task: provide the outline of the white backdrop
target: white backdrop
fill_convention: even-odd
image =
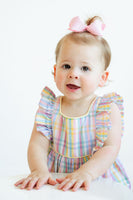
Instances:
[[[133,73],[131,60],[132,61],[133,30],[132,25],[133,14],[132,9],[132,0],[114,0],[110,1],[104,0],[78,0],[66,0],[68,1],[59,0],[0,0],[0,175],[14,175],[28,173],[29,171],[27,161],[27,148],[33,125],[35,113],[39,102],[41,91],[45,85],[50,87],[58,94],[51,72],[55,61],[54,53],[57,42],[64,34],[68,33],[68,25],[71,18],[78,15],[80,16],[82,20],[86,20],[88,16],[100,15],[106,24],[105,37],[108,41],[112,50],[112,61],[110,67],[110,79],[112,82],[106,87],[99,91],[101,93],[115,91],[124,97],[125,113],[125,133],[120,153],[121,158],[130,177],[133,179],[133,158],[132,154],[133,150],[133,140],[132,115],[133,111],[132,106],[132,99],[133,83],[132,73]]]

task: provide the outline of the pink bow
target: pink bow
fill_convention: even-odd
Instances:
[[[99,20],[98,19],[93,22],[89,25],[85,25],[80,19],[78,16],[76,17],[74,17],[70,22],[69,26],[69,30],[73,31],[74,32],[82,32],[87,31],[92,34],[95,35],[102,36],[102,34],[105,28],[105,24],[104,24]]]

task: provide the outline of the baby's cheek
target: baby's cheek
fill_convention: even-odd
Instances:
[[[57,82],[62,83],[62,82],[65,78],[63,74],[59,74],[57,77]]]
[[[65,81],[65,77],[64,74],[60,73],[57,73],[56,76],[55,81],[58,88],[59,89],[60,89]]]
[[[88,87],[92,87],[91,88],[95,87],[96,82],[94,78],[92,77],[88,77],[90,78],[84,78],[82,82],[82,83]]]

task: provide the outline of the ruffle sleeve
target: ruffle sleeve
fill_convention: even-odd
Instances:
[[[37,130],[38,131],[42,133],[44,135],[50,140],[52,140],[52,123],[51,121],[52,115],[55,99],[56,98],[54,93],[47,87],[46,87],[42,90],[41,97],[39,104],[39,107],[36,113],[35,122],[36,122]]]
[[[122,134],[123,136],[124,126],[124,113],[123,102],[123,98],[119,95],[115,93],[111,93],[106,95],[105,94],[102,98],[101,96],[100,99],[96,112],[96,145],[93,151],[94,152],[101,148],[103,145],[106,139],[107,139],[108,133],[111,128],[110,114],[111,112],[111,103],[115,103],[118,107],[120,111],[121,116],[122,128]]]

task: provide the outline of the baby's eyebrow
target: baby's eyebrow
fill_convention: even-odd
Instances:
[[[81,65],[87,65],[85,66],[91,65],[89,63],[85,62],[81,62]]]
[[[90,63],[86,61],[81,62],[82,65],[86,65],[91,67],[94,66]]]
[[[90,64],[86,61],[82,61],[83,64]]]
[[[60,61],[64,63],[67,62],[71,62],[71,60],[67,59],[63,60]]]

